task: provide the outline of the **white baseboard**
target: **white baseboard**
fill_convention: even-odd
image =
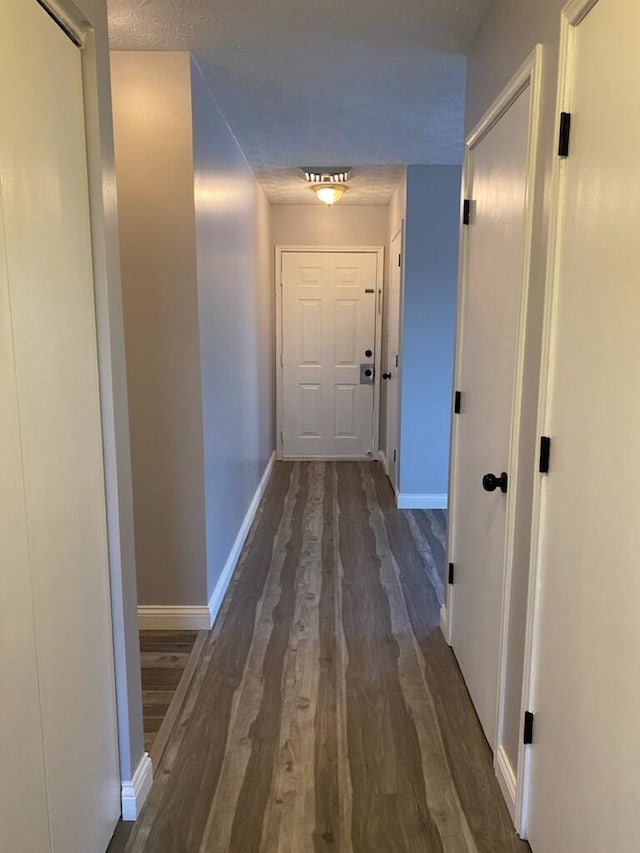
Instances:
[[[419,494],[399,493],[397,496],[397,509],[447,509],[447,494]]]
[[[275,464],[276,456],[275,451],[270,458],[241,526],[208,604],[208,610],[210,617],[210,627],[212,627],[222,604],[223,600],[237,564],[258,508],[267,486]]]
[[[152,763],[149,754],[145,752],[142,757],[132,779],[122,782],[121,795],[122,821],[133,821],[137,819],[150,791],[153,780],[153,772]]]
[[[506,803],[511,817],[515,824],[516,802],[516,776],[503,746],[501,744],[496,751],[494,766],[499,785]]]
[[[138,625],[140,630],[208,630],[212,627],[225,595],[260,502],[272,473],[276,458],[275,451],[270,458],[222,571],[208,605],[180,606],[142,605],[138,607]]]
[[[152,606],[144,605],[138,607],[138,626],[140,630],[209,630],[211,623],[208,605],[192,606]]]
[[[440,610],[440,627],[446,641],[449,646],[450,643],[449,632],[448,613],[447,609],[446,604],[442,604]]]

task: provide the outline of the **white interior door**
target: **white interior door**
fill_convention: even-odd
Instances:
[[[282,441],[284,458],[370,458],[373,450],[373,423],[375,372],[377,281],[377,254],[373,252],[303,252],[287,251],[282,253]]]
[[[398,491],[399,450],[399,342],[402,274],[402,231],[401,229],[391,242],[389,292],[386,359],[386,369],[382,377],[386,387],[386,452],[388,476],[396,492]]]
[[[634,853],[640,849],[638,836],[640,741],[640,565],[640,449],[640,336],[637,329],[640,316],[640,244],[637,233],[640,177],[640,120],[636,98],[640,85],[640,5],[634,0],[601,0],[570,5],[564,89],[559,108],[572,116],[569,156],[559,164],[555,265],[548,320],[548,372],[543,381],[543,431],[551,438],[550,471],[541,478],[541,524],[537,533],[540,600],[536,673],[531,709],[535,714],[528,832],[534,853]]]
[[[120,813],[107,545],[84,122],[81,52],[35,1],[3,2],[0,35],[0,93],[7,119],[0,124],[0,194],[3,218],[0,308],[0,360],[2,490],[1,659],[6,688],[0,706],[0,808],[3,849],[36,853],[103,853]]]
[[[451,512],[452,541],[449,552],[454,563],[454,584],[450,599],[451,642],[489,743],[495,748],[499,664],[505,564],[505,528],[507,496],[498,488],[489,493],[483,486],[483,475],[509,473],[517,345],[522,293],[526,224],[526,193],[528,177],[531,90],[528,86],[469,150],[467,164],[467,188],[471,202],[471,215],[466,236],[466,275],[463,281],[461,330],[459,344],[457,386],[461,391],[461,406],[454,443],[454,485]]]

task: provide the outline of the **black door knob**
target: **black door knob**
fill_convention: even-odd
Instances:
[[[370,369],[366,369],[364,372],[365,377],[369,378],[370,377],[373,375],[373,371]]]
[[[484,475],[482,482],[483,488],[488,492],[492,492],[499,488],[503,493],[507,493],[508,476],[506,472],[502,472],[499,478],[491,473]]]
[[[383,373],[382,375],[382,379],[387,380],[388,380],[391,378],[392,374],[390,372],[388,373]]]

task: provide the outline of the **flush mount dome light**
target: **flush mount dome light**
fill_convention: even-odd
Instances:
[[[350,169],[344,169],[334,170],[302,168],[306,181],[312,185],[311,188],[319,199],[329,206],[340,200],[348,188],[346,184],[350,176]]]
[[[340,184],[330,184],[315,184],[312,188],[318,198],[327,205],[330,206],[339,201],[348,188],[344,185]]]

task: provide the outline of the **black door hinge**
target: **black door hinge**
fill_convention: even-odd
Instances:
[[[393,454],[393,461],[396,462],[397,460],[397,451],[398,450],[394,449]]]
[[[532,712],[527,711],[524,715],[523,742],[525,745],[529,745],[533,743],[533,736],[534,716]]]
[[[461,410],[461,392],[457,390],[454,397],[454,414],[460,414]]]
[[[401,267],[402,263],[402,255],[400,254],[398,254],[398,267]]]
[[[397,369],[399,362],[399,358],[398,354],[396,354],[395,359],[395,366]]]
[[[560,118],[559,142],[558,147],[558,156],[564,158],[569,156],[570,133],[571,125],[571,114],[566,112],[562,112]]]
[[[468,198],[463,201],[463,218],[462,216],[463,225],[469,225],[470,223],[471,202]]]
[[[454,563],[449,562],[448,567],[448,584],[453,585],[454,583]]]
[[[540,441],[539,473],[549,473],[551,439],[547,436],[542,436]]]

